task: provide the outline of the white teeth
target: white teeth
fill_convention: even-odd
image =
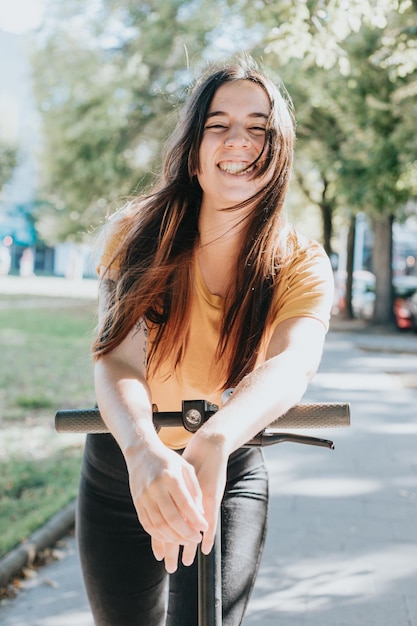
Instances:
[[[253,170],[254,166],[253,165],[248,167],[246,164],[235,162],[223,162],[219,164],[220,169],[227,172],[231,174],[239,175],[249,173]]]

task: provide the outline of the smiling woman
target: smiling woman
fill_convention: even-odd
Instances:
[[[96,399],[110,435],[88,435],[79,499],[78,534],[82,566],[96,625],[102,626],[135,624],[193,626],[198,623],[196,550],[199,543],[204,554],[210,553],[220,513],[223,538],[223,626],[241,625],[260,562],[267,520],[268,482],[261,450],[243,447],[246,442],[299,401],[319,363],[333,299],[333,280],[330,262],[319,244],[305,239],[286,223],[283,205],[290,178],[295,135],[290,102],[250,58],[238,58],[210,69],[196,82],[165,152],[161,178],[150,195],[134,199],[105,227],[102,258],[97,262],[101,278],[99,328],[94,344]],[[157,434],[152,422],[152,404],[160,411],[181,411],[182,401],[201,398],[221,407],[194,435],[181,428],[162,428]],[[165,589],[167,572],[172,574],[167,607]],[[224,392],[233,386],[234,394],[224,403]]]

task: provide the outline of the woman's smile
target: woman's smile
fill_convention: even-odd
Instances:
[[[226,161],[220,162],[218,166],[221,170],[230,174],[236,175],[240,176],[244,174],[249,174],[254,171],[256,165],[245,162]]]

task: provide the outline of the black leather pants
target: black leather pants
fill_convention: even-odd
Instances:
[[[87,436],[80,487],[77,523],[77,534],[84,579],[96,626],[197,626],[197,561],[190,567],[181,566],[172,576],[166,573],[163,562],[158,562],[151,551],[150,538],[140,525],[130,496],[126,466],[121,452],[112,436],[103,434]],[[223,626],[237,626],[241,623],[258,569],[265,539],[268,501],[268,479],[261,450],[254,448],[241,448],[229,458],[227,484],[222,506],[222,566]]]

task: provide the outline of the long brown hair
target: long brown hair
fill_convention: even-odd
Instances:
[[[252,59],[245,57],[221,66],[211,67],[195,85],[188,98],[176,128],[166,149],[162,175],[153,193],[132,203],[125,217],[119,221],[120,243],[115,253],[121,267],[113,305],[109,310],[93,346],[93,354],[97,358],[109,352],[121,342],[139,319],[143,318],[157,329],[148,357],[149,363],[155,368],[173,355],[175,367],[181,362],[188,335],[193,253],[199,239],[198,217],[203,195],[195,174],[199,169],[199,151],[207,115],[214,94],[221,85],[229,81],[250,80],[262,87],[270,100],[271,106],[261,164],[257,171],[257,177],[269,172],[267,184],[246,202],[225,210],[234,210],[248,204],[254,205],[246,219],[244,240],[238,257],[234,284],[226,298],[217,356],[224,362],[224,388],[235,386],[243,376],[253,369],[271,307],[272,297],[279,271],[294,247],[296,239],[287,227],[283,211],[283,204],[291,173],[295,132],[291,104],[287,95],[260,71]]]

